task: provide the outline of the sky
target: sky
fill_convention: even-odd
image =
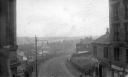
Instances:
[[[98,36],[102,35],[106,32],[106,28],[110,27],[109,26],[109,18],[108,0],[17,0],[17,35],[20,36],[34,36],[36,35],[40,37],[61,37],[65,36],[69,37],[76,36]]]

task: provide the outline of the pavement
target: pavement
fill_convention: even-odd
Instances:
[[[70,61],[67,61],[66,64],[67,67],[74,76],[75,74],[75,77],[80,77],[81,73],[82,75],[82,77],[91,77],[93,76],[85,75],[76,69],[76,67],[74,67]]]
[[[65,61],[66,63],[67,57],[68,56],[60,56],[49,60],[40,66],[39,70],[38,77],[76,77],[67,67]]]

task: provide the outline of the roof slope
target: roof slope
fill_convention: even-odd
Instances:
[[[97,39],[93,41],[93,43],[106,44],[110,43],[109,36],[109,34],[105,34],[103,35]]]

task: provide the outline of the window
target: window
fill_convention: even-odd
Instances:
[[[2,10],[1,5],[0,7],[0,16],[2,12]]]
[[[113,17],[114,20],[118,20],[119,18],[118,10],[119,10],[118,4],[115,4],[111,7],[113,7],[113,13],[112,11]]]
[[[14,37],[12,36],[12,32],[9,24],[7,27],[6,25],[6,40],[8,41],[6,41],[8,45],[11,45],[11,42],[13,42],[13,40],[11,40],[11,37]]]
[[[128,63],[128,49],[126,49],[126,63]]]
[[[104,47],[104,57],[107,58],[108,58],[108,47]]]
[[[118,48],[114,48],[114,60],[119,61],[120,51],[120,49]]]
[[[1,22],[0,20],[0,49],[2,46],[2,40],[1,36],[2,38],[1,33],[2,33],[1,30],[2,32],[1,28],[2,30]],[[0,18],[2,14],[2,2],[0,2]]]
[[[128,19],[128,4],[125,4],[125,19]]]
[[[2,14],[2,2],[0,0],[0,17]]]
[[[95,45],[94,44],[93,49],[94,55],[97,56],[97,46]]]
[[[128,43],[128,23],[126,23],[124,24],[125,30],[125,41],[127,41]]]
[[[119,38],[121,37],[119,37],[120,25],[119,23],[115,23],[117,24],[113,24],[113,29],[114,35],[112,36],[114,36],[113,40],[115,41],[119,41]]]

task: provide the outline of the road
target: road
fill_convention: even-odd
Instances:
[[[69,71],[70,70],[66,67],[65,62],[67,58],[67,56],[59,56],[61,57],[57,57],[50,60],[40,66],[39,73],[39,77],[51,77],[51,73],[52,75],[53,73],[54,77],[76,77]]]

